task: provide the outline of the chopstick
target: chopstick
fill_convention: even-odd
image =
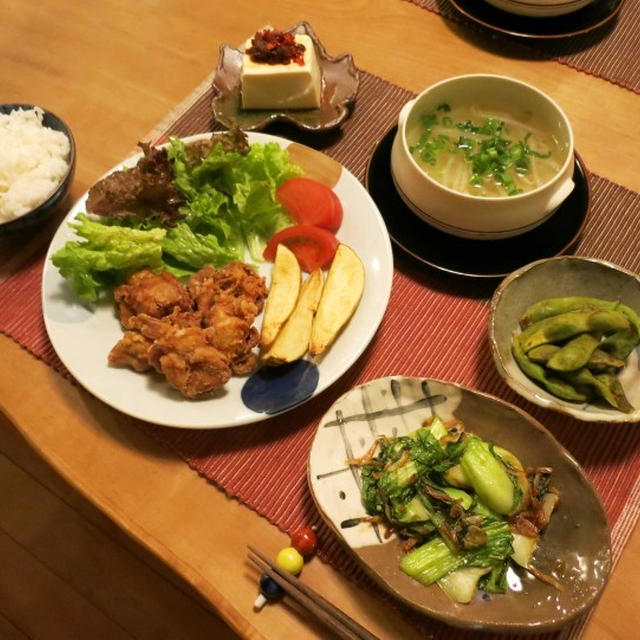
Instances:
[[[379,640],[379,639],[312,589],[290,574],[281,569],[253,547],[249,545],[250,554],[247,558],[272,579],[293,599],[306,609],[312,613],[322,622],[345,640]]]

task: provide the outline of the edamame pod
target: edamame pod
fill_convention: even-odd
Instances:
[[[587,368],[583,368],[577,371],[565,374],[566,378],[574,385],[590,385],[596,392],[601,397],[609,404],[613,407],[624,412],[631,412],[633,408],[628,401],[620,384],[616,377],[610,374],[602,374],[594,375]]]
[[[634,407],[631,405],[626,396],[623,388],[619,380],[615,375],[608,373],[602,373],[595,376],[598,381],[605,387],[608,389],[615,399],[616,403],[614,406],[620,410],[626,413],[633,411]]]
[[[620,312],[608,310],[597,310],[595,311],[572,311],[546,318],[527,327],[519,336],[521,348],[526,353],[536,346],[546,343],[553,343],[571,338],[579,334],[593,331],[606,334],[629,328],[630,324],[628,319]]]
[[[558,371],[572,371],[580,368],[586,365],[599,343],[599,339],[594,335],[590,333],[583,333],[572,339],[553,354],[546,364],[548,368]]]
[[[546,343],[533,348],[527,353],[527,357],[537,363],[546,364],[551,357],[561,348],[559,345],[552,344]]]
[[[600,347],[602,350],[622,360],[627,358],[640,341],[635,328],[629,328],[629,329],[617,331],[608,336],[601,342]]]
[[[592,354],[586,366],[590,370],[596,372],[604,372],[613,369],[619,369],[625,366],[625,361],[599,348],[597,348]]]
[[[517,335],[513,340],[512,349],[514,358],[521,369],[527,376],[540,383],[552,394],[566,400],[576,402],[586,402],[589,398],[589,396],[573,387],[570,383],[564,380],[553,376],[549,376],[545,368],[529,359],[522,349]]]
[[[596,348],[591,355],[586,365],[588,369],[594,372],[605,372],[622,368],[625,364],[624,360],[617,357],[598,348]],[[561,349],[560,345],[550,344],[544,344],[533,348],[526,354],[529,359],[536,363],[545,365],[553,355]]]
[[[596,395],[613,407],[625,412],[633,410],[625,395],[623,389],[615,374],[616,370],[623,368],[629,355],[640,343],[640,317],[636,311],[619,301],[602,299],[586,296],[570,296],[544,299],[528,307],[518,320],[523,331],[513,340],[512,350],[516,361],[525,374],[537,382],[551,393],[563,399],[578,402],[585,401]]]
[[[612,310],[621,312],[637,330],[640,335],[640,317],[633,309],[618,301],[605,300],[593,297],[579,296],[572,296],[568,297],[548,298],[532,304],[519,318],[520,326],[524,328],[543,319],[572,311],[584,311],[600,309]]]

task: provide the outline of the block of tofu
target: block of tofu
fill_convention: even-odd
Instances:
[[[295,35],[295,42],[305,46],[302,65],[292,61],[287,64],[271,64],[263,62],[256,62],[245,52],[243,56],[243,62],[241,78],[242,107],[249,110],[256,109],[307,109],[320,107],[321,93],[321,74],[313,42],[308,35]],[[249,40],[247,48],[252,44]]]

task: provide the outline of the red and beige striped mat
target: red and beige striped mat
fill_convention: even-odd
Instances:
[[[606,425],[582,423],[529,404],[506,387],[496,372],[487,343],[488,300],[496,283],[479,283],[428,270],[397,251],[392,296],[382,324],[370,347],[340,381],[316,398],[285,415],[250,426],[212,432],[168,429],[139,422],[139,427],[171,448],[190,466],[228,494],[247,505],[288,533],[304,524],[317,524],[320,541],[319,556],[358,582],[378,592],[322,522],[307,488],[306,471],[307,457],[318,420],[334,399],[356,384],[387,375],[425,376],[458,382],[498,396],[522,407],[551,430],[579,461],[602,498],[611,524],[614,558],[618,559],[640,512],[640,425]],[[401,106],[413,94],[363,71],[356,108],[336,141],[332,137],[323,151],[341,162],[362,181],[375,143],[394,125]],[[574,251],[579,254],[607,259],[640,272],[640,257],[625,230],[640,225],[640,195],[602,178],[591,174],[592,210],[585,230]],[[0,284],[0,330],[62,373],[67,374],[48,341],[42,319],[40,293],[43,258],[40,254]],[[210,82],[206,82],[173,113],[171,118],[153,132],[152,139],[169,134],[186,135],[211,129]],[[465,636],[433,621],[421,626],[419,617],[407,611],[425,631],[425,637],[456,638]],[[581,634],[581,621],[551,637],[574,638]],[[292,129],[273,131],[309,143],[314,141]]]
[[[547,40],[532,38],[516,39],[486,28],[466,18],[450,3],[445,0],[405,0],[439,15],[486,35],[492,47],[498,47],[505,53],[527,57],[533,56],[545,59],[554,59],[575,69],[604,79],[640,94],[640,64],[638,64],[638,53],[640,49],[640,0],[622,0],[618,13],[610,21],[593,31],[570,37]],[[601,2],[600,4],[615,6],[612,2]]]

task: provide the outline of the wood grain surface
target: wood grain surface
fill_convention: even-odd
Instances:
[[[61,638],[328,638],[328,633],[295,608],[284,604],[253,612],[257,575],[246,561],[246,543],[272,554],[288,542],[285,535],[205,481],[121,416],[63,378],[5,337],[0,335],[0,561],[0,638]],[[471,72],[500,72],[529,81],[553,96],[567,112],[575,130],[576,146],[589,170],[640,192],[640,151],[628,125],[640,116],[640,96],[558,63],[508,55],[497,45],[402,0],[326,0],[322,4],[294,0],[268,1],[121,0],[81,3],[70,0],[0,0],[0,97],[3,102],[37,103],[55,112],[71,126],[79,152],[71,200],[78,197],[107,170],[127,155],[139,140],[215,68],[220,44],[237,44],[265,23],[285,28],[300,20],[309,21],[331,55],[350,50],[358,66],[416,92],[445,76]],[[637,528],[583,636],[591,640],[635,638],[640,618],[633,594],[640,593],[640,532]],[[369,595],[315,559],[305,569],[304,578],[381,638],[418,638],[419,634]],[[26,244],[0,241],[0,278],[9,273],[37,246],[48,242],[54,225]]]

